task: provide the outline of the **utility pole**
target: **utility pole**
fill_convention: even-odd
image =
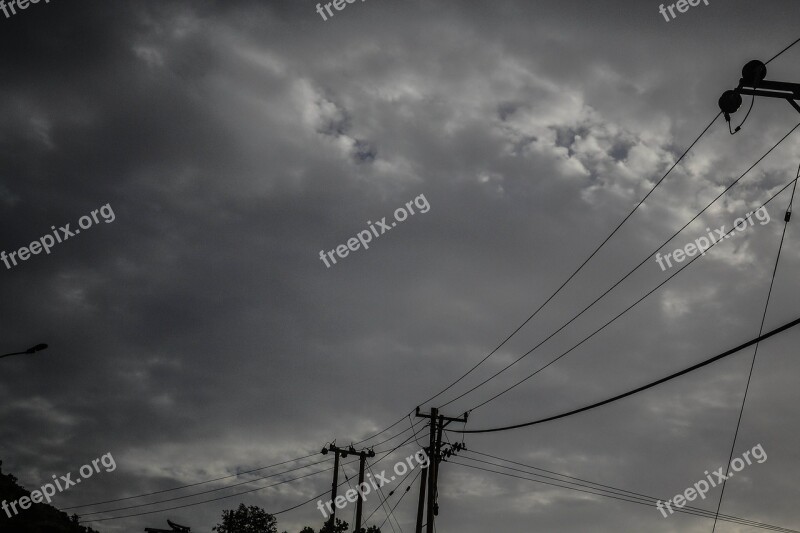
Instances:
[[[428,478],[428,485],[426,527],[426,533],[433,533],[433,520],[434,518],[433,507],[435,500],[436,459],[438,448],[438,442],[436,438],[436,430],[439,418],[437,408],[432,408],[430,414],[430,457],[429,455],[430,470]],[[417,413],[417,416],[425,416]]]
[[[359,469],[358,487],[359,489],[364,482],[366,458],[375,456],[374,450],[369,450],[367,451],[361,450],[358,454],[360,458]],[[363,497],[359,497],[357,500],[356,519],[354,533],[362,533],[361,525],[362,521],[362,515]],[[350,453],[356,453],[355,449],[351,446],[349,447]]]
[[[442,460],[441,448],[442,430],[452,422],[460,422],[464,423],[467,421],[468,413],[459,418],[447,417],[440,414],[438,408],[431,408],[430,414],[422,414],[417,406],[416,413],[417,418],[430,418],[430,432],[429,465],[423,472],[420,490],[420,501],[418,512],[416,533],[422,533],[422,519],[423,503],[425,499],[425,485],[427,481],[427,495],[426,533],[433,533],[434,516],[438,514],[437,493],[438,471],[438,463]],[[427,480],[425,478],[426,469],[427,470]]]
[[[333,475],[333,480],[331,494],[331,502],[334,502],[331,506],[331,515],[329,519],[331,523],[335,526],[335,516],[336,510],[335,501],[337,496],[338,482],[338,475],[340,454],[347,458],[347,451],[340,449],[331,443],[320,451],[323,455],[327,455],[329,449],[334,452],[335,456]]]
[[[347,449],[338,447],[332,443],[323,448],[321,453],[324,455],[331,451],[335,453],[335,460],[333,482],[331,497],[331,501],[334,502],[331,507],[333,511],[329,520],[335,527],[335,501],[337,497],[338,481],[339,457],[345,458],[350,454],[359,456],[359,477],[358,484],[359,488],[364,482],[365,470],[365,462],[368,457],[375,457],[375,451],[363,449],[358,451],[351,445]],[[359,497],[357,500],[356,519],[354,533],[361,533],[361,529],[363,498]]]
[[[425,503],[426,487],[428,471],[430,468],[430,449],[425,449],[425,450],[429,457],[429,466],[422,469],[420,479],[420,488],[417,518],[415,533],[421,533],[422,529],[422,522]]]

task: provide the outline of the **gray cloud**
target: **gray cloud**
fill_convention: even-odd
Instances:
[[[310,2],[141,2],[127,5],[40,3],[2,23],[0,70],[0,240],[9,252],[109,202],[117,217],[2,273],[5,351],[47,341],[51,348],[34,356],[3,359],[0,412],[3,466],[30,488],[110,451],[119,468],[58,496],[61,507],[164,489],[316,452],[332,438],[346,444],[383,428],[471,367],[544,301],[633,207],[716,113],[717,96],[737,83],[741,66],[752,57],[766,59],[796,38],[790,1],[710,3],[667,23],[648,2],[406,2],[355,2],[324,23]],[[721,245],[601,333],[537,377],[472,414],[468,428],[510,424],[574,408],[656,379],[757,335],[789,195],[785,192],[769,208],[773,220]],[[627,489],[669,498],[726,461],[752,352],[746,352],[627,401],[537,428],[466,439],[470,448]],[[797,122],[796,114],[783,102],[760,100],[741,133],[731,138],[721,120],[565,291],[488,362],[453,390],[461,393],[518,357],[588,304],[702,208]],[[442,530],[561,531],[707,531],[708,520],[687,516],[664,518],[654,509],[445,464],[440,487]],[[770,458],[727,487],[722,512],[790,527],[797,466],[793,331],[761,346],[736,449],[762,443]],[[474,406],[573,346],[666,277],[653,260],[558,336],[490,384],[445,408],[454,415]],[[672,250],[756,207],[795,175],[800,145],[793,136],[712,209],[665,248]],[[206,531],[241,500],[275,513],[329,488],[325,474],[242,497],[150,516],[99,523],[102,531],[126,531],[174,520]],[[328,269],[319,259],[319,250],[330,250],[421,193],[432,205]],[[796,318],[795,237],[790,223],[766,323],[767,330]],[[280,516],[280,530],[320,524],[313,505]],[[797,46],[769,66],[771,78],[794,81]],[[409,496],[397,510],[401,525],[410,530],[417,500]],[[702,505],[713,509],[718,492]]]

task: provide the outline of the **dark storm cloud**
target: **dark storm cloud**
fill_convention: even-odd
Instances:
[[[109,202],[117,217],[3,273],[3,332],[8,351],[46,341],[52,348],[29,358],[5,359],[0,390],[4,466],[30,487],[111,451],[119,469],[63,495],[62,506],[168,488],[314,452],[333,437],[347,443],[384,427],[469,368],[544,300],[642,197],[715,113],[718,94],[736,84],[742,63],[755,56],[765,59],[795,38],[789,3],[712,2],[667,23],[650,2],[355,2],[325,23],[307,2],[204,2],[70,3],[54,0],[1,20],[0,239],[8,252]],[[769,207],[774,221],[718,249],[552,368],[472,415],[471,428],[512,423],[573,408],[652,380],[756,336],[787,198],[786,193]],[[546,427],[467,439],[475,449],[648,494],[670,497],[726,459],[749,361],[744,353],[643,396]],[[582,309],[713,198],[797,121],[787,104],[760,100],[742,133],[730,138],[721,122],[563,294],[457,391],[461,392],[508,364]],[[656,510],[447,465],[440,488],[442,528],[463,531],[523,531],[535,526],[556,531],[705,531],[709,523],[693,517],[662,518]],[[796,470],[792,332],[761,348],[738,447],[763,443],[771,459],[726,489],[725,512],[787,526],[793,523],[792,480]],[[459,414],[562,353],[665,278],[653,260],[578,322],[490,385],[445,408]],[[791,139],[716,207],[664,249],[673,250],[757,205],[793,175],[799,145]],[[241,500],[276,512],[328,488],[326,474],[261,493],[150,517],[100,523],[102,531],[132,530],[173,519],[205,531]],[[422,193],[432,206],[328,269],[319,259],[319,250],[330,250]],[[796,256],[791,226],[767,323],[770,328],[794,318]],[[281,530],[320,522],[310,506],[280,517]],[[777,79],[792,80],[795,51],[769,66]],[[412,503],[398,512],[404,526],[413,519]]]

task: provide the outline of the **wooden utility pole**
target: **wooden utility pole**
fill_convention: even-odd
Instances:
[[[422,505],[425,500],[426,482],[427,480],[427,494],[426,533],[433,533],[434,518],[438,511],[437,496],[438,464],[441,459],[441,445],[442,433],[445,426],[452,422],[466,422],[468,414],[466,412],[463,417],[457,418],[447,417],[440,414],[438,408],[431,408],[430,414],[422,414],[417,406],[416,413],[417,417],[430,419],[430,433],[429,466],[423,472],[420,490],[420,504],[418,510],[416,533],[422,533]],[[427,479],[424,477],[427,470]]]
[[[360,488],[363,483],[364,485],[365,467],[366,458],[376,456],[373,450],[366,451],[362,450],[358,454],[360,458],[359,469],[359,475],[357,488]],[[363,498],[360,493],[357,502],[356,517],[355,530],[354,528],[355,533],[362,533],[361,525],[362,519]],[[356,451],[350,446],[351,453]]]
[[[333,475],[333,480],[331,494],[331,502],[334,502],[331,506],[331,515],[329,519],[335,527],[335,516],[336,510],[335,501],[337,496],[338,482],[338,475],[340,454],[343,451],[334,445],[330,444],[322,449],[321,453],[326,456],[329,450],[334,452],[335,456]],[[344,457],[346,457],[347,453],[345,450]]]
[[[335,501],[337,497],[339,460],[340,456],[345,459],[349,454],[360,456],[358,487],[364,483],[366,458],[375,456],[374,450],[362,450],[358,451],[351,445],[347,449],[338,447],[334,444],[330,444],[322,449],[322,453],[327,454],[329,450],[335,453],[335,461],[333,483],[331,495],[331,501],[334,503],[331,505],[332,511],[330,519],[332,524],[335,526]],[[359,496],[357,501],[355,533],[360,533],[362,517],[363,499]]]
[[[437,428],[439,417],[437,408],[432,408],[430,414],[430,457],[429,455],[430,470],[428,478],[428,485],[426,527],[426,533],[433,533],[434,506],[435,500],[436,461],[437,451],[438,451]],[[416,416],[425,416],[419,414]]]
[[[425,502],[427,475],[430,468],[430,461],[428,467],[422,468],[420,479],[420,487],[417,518],[415,533],[421,533],[422,529],[422,524]]]

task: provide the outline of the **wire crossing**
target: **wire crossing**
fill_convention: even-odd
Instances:
[[[759,329],[759,336],[763,331],[776,276],[779,262],[786,233],[791,216],[793,199],[796,191],[797,179],[800,179],[800,166],[799,166],[784,219],[784,225],[779,245],[772,275]],[[758,353],[759,343],[756,343],[746,383],[736,427],[727,464],[731,464],[747,398],[748,393],[753,374],[754,367]],[[716,511],[716,515],[712,532],[714,533],[716,526],[717,520],[724,496],[727,480],[723,480],[720,496]]]
[[[660,250],[698,218],[725,194],[747,175],[764,159],[789,137],[800,126],[799,122],[751,166],[682,227],[646,257],[636,266],[572,318],[529,350],[485,380],[453,399],[445,403],[443,407],[452,403],[488,383],[515,365],[520,361],[535,351],[550,339],[560,332],[590,309],[635,272]],[[497,398],[517,386],[521,382],[512,386],[471,409],[474,410]],[[566,352],[536,372],[539,372],[568,353]],[[646,297],[672,278],[676,274],[672,274],[667,280],[645,296]],[[606,326],[621,316],[621,314],[605,325]],[[584,341],[591,337],[594,333],[588,337]]]
[[[499,350],[503,346],[531,320],[574,278],[618,231],[625,223],[639,208],[680,162],[708,131],[723,112],[719,112],[703,130],[698,136],[667,171],[653,186],[637,204],[611,232],[562,284],[519,326],[514,330],[488,354],[459,378],[439,392],[418,405],[423,405],[435,399],[464,379]],[[452,400],[441,406],[443,407],[456,400]]]
[[[473,469],[484,471],[537,483],[594,495],[616,500],[643,505],[650,507],[654,505],[655,499],[648,496],[639,496],[633,493],[629,495],[577,484],[580,488],[540,480],[469,464],[462,463],[455,461],[449,461],[453,464]],[[796,530],[731,516],[725,516],[719,520],[763,529],[788,533],[800,533]],[[713,512],[687,506],[676,510],[677,512],[711,519],[715,516]],[[486,461],[469,458],[471,460],[535,476],[540,475],[518,469]],[[621,489],[616,489],[623,492],[631,492]],[[565,484],[569,482],[558,480]]]
[[[620,400],[681,376],[708,365],[793,327],[800,324],[800,317],[769,332],[729,350],[690,367],[632,390],[584,407],[556,415],[519,424],[488,429],[460,430],[444,430],[454,433],[470,434],[475,433],[491,433],[526,427],[571,416],[586,411]]]

